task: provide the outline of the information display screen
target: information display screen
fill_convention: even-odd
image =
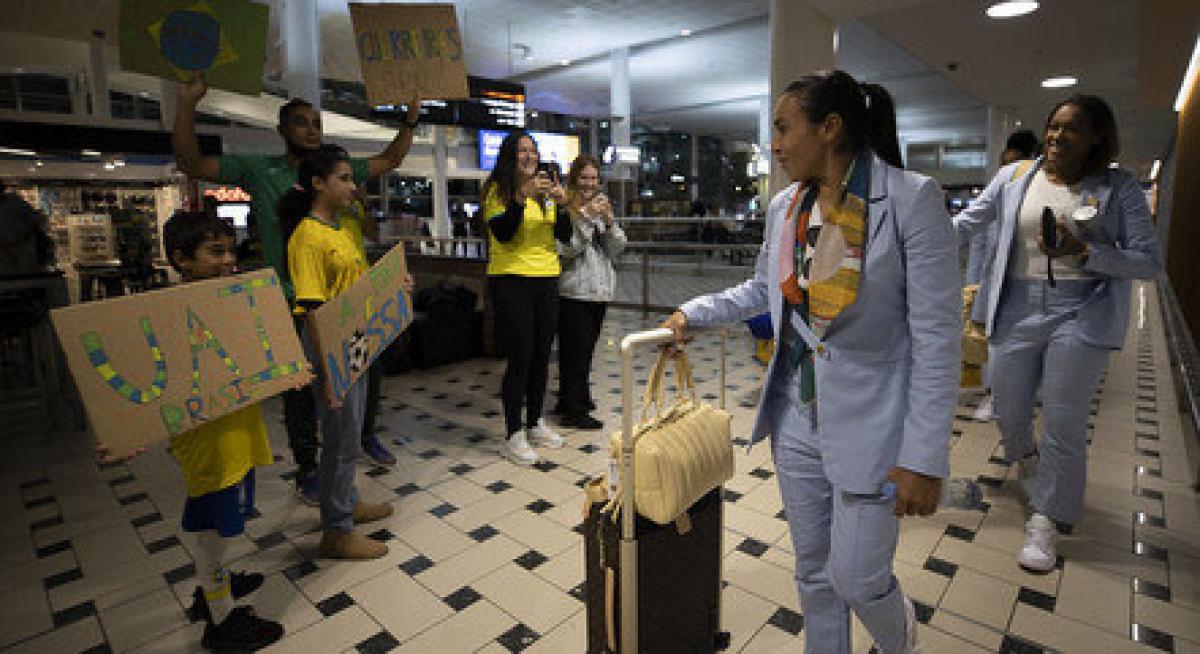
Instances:
[[[552,161],[558,164],[565,176],[571,164],[580,152],[580,137],[573,135],[539,132],[529,132],[538,146],[541,161]],[[500,130],[480,129],[479,134],[479,169],[490,170],[494,168],[500,145],[509,132]]]
[[[426,123],[490,129],[508,129],[525,127],[525,85],[469,76],[468,85],[471,97],[467,99],[446,101],[436,100],[423,101],[421,108],[421,121]],[[371,114],[391,118],[402,117],[406,108],[400,105],[385,105],[372,108]]]

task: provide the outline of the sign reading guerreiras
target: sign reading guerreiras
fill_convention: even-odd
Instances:
[[[465,61],[465,54],[454,6],[450,4],[349,4],[358,53],[369,104],[373,106],[404,103],[418,96],[431,99],[459,99],[469,97]]]
[[[275,272],[267,270],[219,278],[109,300],[80,304],[51,311],[51,318],[96,437],[116,457],[196,427],[305,382],[310,377],[298,337]]]
[[[370,365],[407,326],[412,320],[409,297],[403,286],[407,271],[402,243],[397,244],[348,289],[309,314],[308,323],[317,357],[317,367],[323,377],[326,397],[331,402],[340,401],[354,382],[366,372]]]

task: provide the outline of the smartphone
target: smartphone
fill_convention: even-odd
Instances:
[[[550,161],[547,161],[538,163],[537,172],[545,172],[549,178],[553,183],[558,184],[561,176],[561,168],[556,162]]]
[[[1041,218],[1042,239],[1046,248],[1053,249],[1058,247],[1056,218],[1053,210],[1049,207],[1044,207]]]

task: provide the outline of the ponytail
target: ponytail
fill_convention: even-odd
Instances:
[[[868,146],[885,162],[896,167],[902,167],[893,101],[887,91],[877,84],[861,84],[843,70],[817,72],[803,77],[789,85],[783,93],[793,95],[801,110],[811,123],[819,123],[832,113],[841,116],[843,127],[843,138],[838,147],[842,151],[856,152]]]
[[[278,201],[276,207],[276,214],[285,244],[304,217],[310,213],[316,198],[316,192],[313,186],[313,177],[327,179],[332,175],[338,163],[349,160],[347,152],[341,146],[326,144],[305,153],[299,165],[297,184],[286,192]]]
[[[890,95],[881,85],[870,83],[862,83],[861,87],[867,103],[866,142],[883,161],[896,168],[904,168],[898,139],[896,118],[894,105]]]

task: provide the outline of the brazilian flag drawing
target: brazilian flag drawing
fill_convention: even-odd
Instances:
[[[262,89],[262,75],[268,27],[269,6],[248,0],[120,0],[120,64],[123,70],[147,74],[170,80],[187,81],[198,71],[203,71],[208,86],[250,95],[258,95]]]

